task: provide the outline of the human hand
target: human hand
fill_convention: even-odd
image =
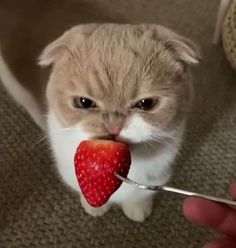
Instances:
[[[193,221],[204,226],[211,228],[226,236],[223,238],[214,240],[204,246],[204,248],[236,248],[236,209],[231,208],[225,205],[219,204],[212,201],[194,197],[188,197],[184,202],[183,207],[183,211],[185,216],[188,220]],[[236,200],[236,182],[231,184],[229,190],[232,198]]]

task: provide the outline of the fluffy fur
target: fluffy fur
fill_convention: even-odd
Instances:
[[[126,142],[130,145],[132,157],[132,165],[128,177],[142,183],[160,185],[165,184],[171,177],[171,166],[180,146],[192,94],[191,77],[189,65],[197,63],[198,55],[194,45],[188,40],[161,26],[154,25],[89,24],[74,27],[44,49],[39,61],[41,66],[51,66],[51,71],[46,90],[48,109],[48,115],[47,122],[50,141],[58,170],[64,182],[76,191],[81,192],[74,172],[73,157],[78,144],[83,140],[109,136],[109,127],[116,125],[121,131],[115,140]],[[94,216],[98,216],[106,212],[112,204],[119,204],[128,218],[137,221],[142,221],[151,213],[153,192],[141,191],[123,183],[104,207],[95,209],[88,205],[81,195],[81,202],[85,210]],[[94,101],[98,106],[94,109],[83,109],[74,107],[73,102],[74,97],[85,97]],[[157,98],[157,104],[153,109],[146,111],[134,107],[137,102],[147,98]],[[2,77],[3,82],[9,83]]]
[[[115,123],[122,128],[117,140],[128,142],[131,148],[132,158],[132,165],[128,176],[142,183],[160,185],[164,184],[169,180],[171,172],[170,166],[176,155],[181,142],[188,107],[190,100],[191,84],[187,64],[197,63],[196,54],[187,44],[183,43],[184,39],[159,26],[153,25],[121,25],[109,24],[99,25],[94,24],[75,27],[46,48],[40,59],[40,65],[54,64],[47,89],[47,96],[50,110],[48,120],[50,137],[60,173],[65,182],[75,190],[79,190],[73,167],[73,156],[77,146],[82,140],[97,137],[102,137],[108,135],[105,127]],[[125,214],[130,218],[137,221],[142,221],[151,213],[152,199],[152,192],[146,192],[138,190],[128,185],[123,184],[119,190],[113,195],[107,206],[95,210],[82,201],[86,211],[94,215],[99,215],[105,211],[110,203],[117,203],[121,205]],[[86,97],[93,100],[99,107],[94,110],[75,109],[71,101],[75,96]],[[158,97],[158,106],[150,111],[143,111],[132,107],[139,99]]]

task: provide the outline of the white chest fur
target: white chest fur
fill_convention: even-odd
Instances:
[[[171,164],[175,157],[178,150],[178,143],[177,146],[167,145],[157,148],[156,150],[147,146],[142,145],[131,151],[132,163],[128,177],[141,183],[161,185],[165,183],[169,180],[171,173]],[[74,170],[73,159],[74,161],[74,154],[79,143],[83,140],[90,139],[89,134],[84,132],[80,127],[68,128],[63,128],[58,121],[54,113],[50,111],[48,118],[48,125],[51,145],[55,157],[57,168],[64,182],[76,191],[80,191]],[[152,192],[138,190],[132,186],[123,183],[121,187],[113,195],[110,200],[111,202],[120,203],[125,200],[134,198],[137,199],[145,197],[150,194],[152,194]],[[179,142],[180,144],[181,138],[179,138]]]

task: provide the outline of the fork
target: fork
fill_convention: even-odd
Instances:
[[[161,186],[147,185],[141,184],[132,180],[128,178],[123,177],[115,173],[115,176],[122,181],[126,183],[134,186],[138,188],[143,190],[160,191],[166,191],[171,192],[182,195],[198,197],[214,201],[215,202],[222,203],[227,205],[234,206],[236,207],[236,201],[234,201],[217,197],[204,194],[198,193],[193,192],[180,189],[167,186]]]

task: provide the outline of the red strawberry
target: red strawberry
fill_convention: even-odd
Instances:
[[[130,167],[131,161],[131,157],[128,145],[121,143],[109,140],[88,140],[86,141],[82,141],[78,147],[74,158],[75,170],[78,181],[82,192],[85,197],[90,205],[94,207],[99,207],[106,203],[111,196],[121,185],[122,181],[117,178],[114,174],[114,172],[126,178]]]

